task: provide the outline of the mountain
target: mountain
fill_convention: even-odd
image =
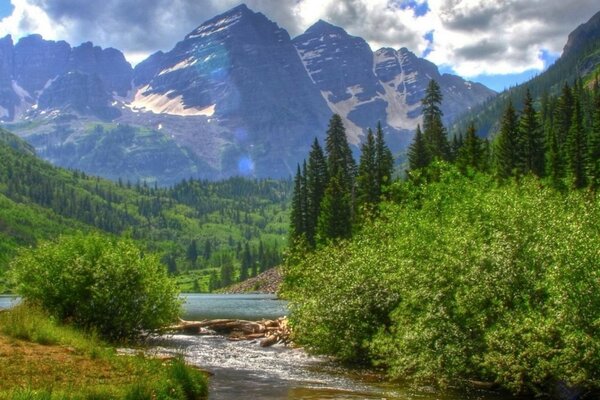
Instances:
[[[577,79],[583,79],[585,84],[589,84],[600,72],[600,11],[587,22],[581,25],[569,34],[568,40],[559,59],[544,72],[527,82],[507,90],[483,103],[457,118],[451,129],[452,134],[464,133],[469,123],[473,120],[478,128],[478,134],[483,137],[494,135],[499,128],[499,121],[508,101],[511,100],[518,110],[522,109],[522,104],[526,91],[530,91],[534,99],[540,99],[545,94],[557,94],[566,82],[571,84]]]
[[[494,92],[482,85],[466,81],[459,77],[450,75],[441,75],[434,64],[418,57],[405,48],[397,50],[386,48],[373,52],[364,39],[350,35],[343,29],[320,20],[301,35],[294,39],[294,43],[311,78],[327,102],[331,111],[340,114],[344,119],[351,143],[359,144],[367,127],[375,127],[377,122],[381,121],[387,133],[387,139],[396,150],[405,146],[412,137],[411,133],[421,121],[420,101],[430,80],[435,79],[440,84],[445,101],[443,109],[447,123],[459,114],[493,96]]]
[[[118,50],[100,48],[88,42],[73,48],[65,42],[45,41],[38,35],[22,38],[14,45],[10,36],[0,40],[0,116],[8,127],[32,144],[40,155],[54,164],[78,169],[113,179],[143,180],[170,186],[187,177],[217,179],[237,175],[264,177],[289,177],[305,156],[314,137],[324,138],[331,113],[339,113],[344,119],[350,141],[357,150],[368,129],[381,121],[390,147],[396,151],[404,149],[412,137],[412,132],[420,121],[420,100],[430,79],[437,79],[445,97],[444,110],[446,123],[495,94],[485,87],[451,75],[441,75],[436,66],[405,49],[383,49],[373,52],[364,40],[324,21],[319,21],[293,40],[287,32],[262,14],[241,5],[203,23],[167,52],[159,51],[132,69]]]

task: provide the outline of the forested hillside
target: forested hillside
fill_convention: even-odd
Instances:
[[[7,131],[0,130],[0,203],[0,233],[1,237],[0,270],[5,270],[18,248],[33,245],[43,239],[50,239],[79,230],[86,231],[97,230],[113,235],[127,235],[141,242],[148,250],[159,253],[172,274],[194,270],[193,278],[182,279],[188,284],[183,289],[208,290],[239,280],[241,263],[245,263],[250,276],[280,262],[287,231],[287,204],[291,186],[291,182],[266,180],[254,181],[235,178],[220,182],[186,180],[171,188],[150,187],[144,184],[119,181],[115,183],[79,172],[57,168],[35,157],[32,148]]]

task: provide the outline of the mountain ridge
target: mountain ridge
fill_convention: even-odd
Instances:
[[[62,56],[47,64],[48,70],[41,69],[42,63],[34,63],[32,69],[40,72],[34,83],[21,90],[19,76],[6,76],[6,66],[0,61],[0,93],[7,93],[4,117],[9,127],[35,146],[41,156],[55,163],[108,177],[172,184],[185,176],[215,179],[236,175],[260,177],[289,177],[307,152],[315,136],[323,140],[329,117],[334,113],[342,114],[351,144],[358,148],[368,129],[381,121],[389,144],[397,152],[407,146],[420,119],[420,98],[430,78],[440,78],[443,93],[450,99],[444,109],[448,122],[459,113],[495,94],[481,85],[440,74],[435,65],[405,50],[393,50],[404,63],[386,66],[377,63],[380,50],[374,52],[362,38],[349,35],[344,29],[321,20],[295,38],[262,13],[255,12],[242,4],[199,25],[168,51],[156,52],[133,68],[123,63],[122,53],[114,49],[102,49],[88,42],[72,48],[67,42],[44,41],[39,35],[24,41],[39,45],[38,59],[46,58],[47,48],[57,48]],[[130,125],[133,132],[111,147],[110,152],[128,157],[135,152],[141,155],[133,168],[112,168],[87,161],[106,159],[100,152],[106,135],[119,130]],[[170,165],[179,165],[179,172],[159,173],[156,154],[164,146],[172,147]],[[99,71],[103,56],[113,60],[120,67],[109,74]],[[0,55],[20,45],[22,38],[15,46],[0,41]],[[103,128],[104,135],[90,136],[90,132],[97,132],[96,125]]]

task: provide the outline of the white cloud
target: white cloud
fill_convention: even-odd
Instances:
[[[68,35],[63,26],[52,20],[42,8],[32,4],[27,0],[11,0],[14,9],[12,14],[0,20],[0,31],[6,34],[10,34],[17,38],[34,33],[40,33],[44,38],[51,39],[63,39]]]
[[[600,9],[597,0],[411,0],[413,4],[429,4],[430,13],[419,17],[409,8],[399,6],[408,0],[246,0],[249,7],[264,14],[289,31],[292,36],[298,35],[320,18],[347,29],[350,34],[365,38],[374,50],[383,47],[406,47],[418,54],[431,50],[427,58],[439,65],[449,66],[463,76],[470,77],[482,74],[508,74],[543,68],[542,51],[560,53],[569,33]],[[66,0],[11,0],[15,6],[13,15],[0,21],[0,32],[12,33],[17,38],[27,33],[39,33],[50,39],[64,39],[75,45],[89,40],[104,47],[112,46],[122,50],[136,61],[157,50],[169,50],[180,40],[205,20],[238,4],[240,0],[114,0],[92,1]],[[432,47],[423,36],[434,30],[434,42]]]

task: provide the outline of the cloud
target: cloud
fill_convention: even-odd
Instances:
[[[435,63],[448,66],[461,75],[469,77],[485,74],[510,74],[519,73],[529,70],[541,70],[545,67],[543,53],[560,54],[570,32],[580,24],[586,22],[592,15],[600,10],[597,0],[578,0],[576,6],[571,2],[560,0],[512,0],[500,1],[478,0],[429,0],[429,6],[432,14],[436,16],[433,46],[428,58]]]
[[[406,47],[419,54],[426,54],[428,59],[468,77],[484,74],[505,74],[545,68],[542,54],[560,54],[569,33],[600,9],[596,0],[578,0],[576,4],[563,0],[283,0],[246,0],[249,7],[264,14],[289,31],[292,36],[298,35],[320,18],[347,29],[350,34],[365,38],[374,50],[383,47]],[[15,10],[11,16],[0,21],[0,31],[8,32],[18,37],[28,33],[40,33],[47,38],[68,40],[73,45],[90,40],[104,47],[115,47],[124,51],[130,60],[137,61],[157,50],[169,50],[180,40],[204,21],[238,4],[241,0],[112,0],[92,1],[70,0],[12,0]]]

